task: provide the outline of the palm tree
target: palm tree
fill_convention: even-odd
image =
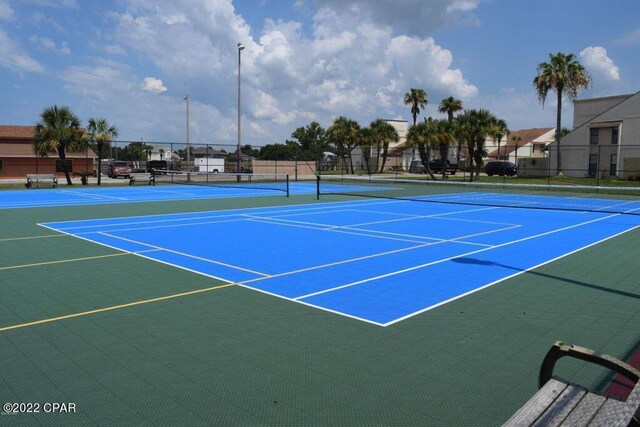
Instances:
[[[450,97],[443,99],[438,108],[439,113],[447,113],[447,120],[452,123],[454,118],[454,113],[458,112],[463,110],[463,102],[451,96]],[[456,161],[459,166],[460,160],[460,153],[462,146],[462,142],[458,141]]]
[[[470,181],[474,181],[474,169],[473,164],[475,161],[475,180],[479,179],[483,159],[487,154],[484,144],[492,126],[494,126],[498,120],[496,116],[486,109],[480,109],[478,110],[467,110],[456,118],[458,125],[458,137],[463,139],[467,143],[470,159]]]
[[[463,102],[451,96],[450,97],[443,99],[439,105],[438,110],[441,113],[446,113],[448,121],[452,122],[454,118],[454,113],[463,110]]]
[[[384,167],[386,163],[388,155],[388,150],[390,143],[398,143],[399,137],[397,130],[389,123],[381,119],[378,119],[371,122],[370,127],[373,131],[377,149],[382,149],[382,161],[379,170],[380,174],[384,172]],[[378,150],[378,158],[381,156]]]
[[[510,132],[505,121],[502,119],[498,119],[489,127],[488,131],[489,135],[498,143],[498,160],[500,160],[500,155],[501,141],[502,137],[509,134]]]
[[[591,78],[583,66],[577,60],[574,54],[565,54],[559,51],[557,54],[549,53],[550,62],[541,62],[537,68],[538,75],[533,80],[533,84],[536,89],[540,102],[544,105],[549,90],[554,90],[557,95],[557,106],[556,129],[555,137],[556,141],[557,159],[557,174],[562,173],[561,152],[561,120],[562,100],[563,94],[573,101],[576,97],[580,88],[588,88],[591,82]]]
[[[446,164],[448,160],[449,145],[455,141],[454,130],[455,125],[452,121],[444,120],[435,120],[433,123],[434,135],[439,151],[442,164],[442,179],[446,179]]]
[[[371,175],[371,150],[375,143],[375,134],[374,130],[368,127],[364,127],[359,129],[357,133],[358,139],[358,145],[361,149],[364,163],[365,163],[366,170],[368,175]]]
[[[459,142],[460,148],[464,143],[467,148],[467,154],[469,162],[470,181],[473,181],[473,155],[475,143],[474,134],[475,123],[476,119],[471,115],[469,111],[465,111],[464,113],[456,117],[455,122],[454,134]],[[458,163],[459,167],[460,163]]]
[[[427,93],[423,89],[411,88],[409,92],[405,93],[404,98],[404,105],[411,105],[411,112],[413,119],[413,125],[416,126],[417,117],[420,112],[425,109],[428,102],[427,97]],[[412,151],[412,161],[415,156],[415,145]]]
[[[34,137],[33,148],[35,153],[41,157],[45,157],[52,151],[57,151],[62,163],[63,168],[68,185],[72,185],[69,169],[66,160],[66,150],[81,150],[83,143],[82,134],[80,130],[80,119],[67,107],[54,105],[44,109],[40,115],[40,119],[34,127]]]
[[[349,160],[350,168],[352,175],[354,172],[352,154],[353,149],[356,147],[358,140],[358,131],[360,127],[357,122],[349,118],[340,115],[327,130],[330,142],[336,147],[337,154],[343,159],[348,158]]]
[[[514,135],[511,139],[514,144],[515,148],[515,152],[514,150],[515,156],[515,163],[517,168],[517,160],[519,144],[520,143],[522,142],[522,137],[519,135]]]
[[[112,139],[118,136],[118,129],[114,126],[110,126],[106,119],[102,118],[91,118],[88,120],[87,137],[89,141],[95,148],[98,156],[97,179],[97,185],[101,185],[101,164],[104,150],[108,149],[110,143]]]
[[[429,117],[422,122],[410,127],[407,134],[407,142],[415,149],[417,147],[421,162],[424,167],[426,172],[433,180],[437,179],[432,170],[429,163],[431,159],[433,149],[438,146],[438,133],[436,121]]]
[[[422,89],[411,88],[409,92],[405,93],[404,98],[404,105],[411,105],[411,112],[413,119],[413,125],[416,126],[417,117],[420,112],[425,109],[428,102],[426,92]]]

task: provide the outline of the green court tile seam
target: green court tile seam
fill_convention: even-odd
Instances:
[[[43,324],[73,318],[85,316],[130,307],[150,303],[162,301],[216,290],[229,287],[236,286],[236,283],[226,283],[228,284],[219,285],[202,289],[195,290],[159,297],[143,300],[92,310],[66,315],[29,322],[0,328],[0,332]]]

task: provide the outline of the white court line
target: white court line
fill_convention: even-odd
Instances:
[[[187,227],[191,227],[199,225],[214,224],[232,222],[244,221],[246,219],[240,218],[234,218],[236,219],[222,220],[217,220],[194,223],[184,224],[157,225],[146,227],[121,228],[102,230],[98,230],[78,232],[75,234],[92,234],[106,232],[122,232],[127,231],[148,230],[152,230],[164,228]],[[121,224],[114,224],[113,227],[120,225]],[[105,226],[106,229],[110,226]],[[128,224],[122,224],[126,226]]]
[[[589,224],[620,215],[619,213],[601,218],[584,222],[523,238],[508,242],[503,243],[487,248],[477,250],[431,262],[419,265],[378,276],[358,281],[332,288],[298,297],[295,299],[302,299],[354,286],[373,281],[392,276],[415,270],[430,266],[455,259],[487,251],[521,242],[548,235]]]
[[[387,232],[374,230],[354,228],[352,227],[344,227],[347,229],[352,230],[350,229],[361,231],[399,236],[418,238],[437,240],[440,240],[448,242],[456,243],[479,246],[488,247],[494,245],[471,242],[461,241],[464,239],[472,237],[476,237],[482,235],[495,233],[516,228],[522,227],[522,225],[512,225],[512,226],[471,234],[454,238],[449,239],[445,239],[433,237],[415,235],[400,233]]]
[[[334,314],[361,321],[383,327],[384,325],[380,323],[371,320],[346,313],[327,308],[302,301],[296,301],[296,300],[286,296],[274,293],[261,289],[246,285],[242,282],[230,282],[226,280],[222,280],[230,283],[234,283],[238,286],[255,291],[291,302],[301,304],[317,309]],[[190,271],[192,270],[184,269]],[[192,271],[197,273],[197,271]]]
[[[446,243],[446,241],[442,241],[440,242],[429,242],[414,246],[378,253],[345,260],[338,261],[321,265],[314,266],[296,270],[275,274],[269,277],[251,279],[240,282],[244,284],[291,275],[339,265],[346,264],[359,261],[406,251],[409,251],[425,247]]]
[[[173,250],[150,244],[118,236],[112,235],[108,233],[104,232],[99,232],[99,234],[128,242],[150,247],[158,250],[176,254],[186,257],[199,260],[210,263],[223,266],[234,269],[247,272],[258,275],[266,277],[272,277],[268,274],[264,273],[229,264],[218,261],[189,254]]]
[[[311,229],[321,231],[327,231],[345,234],[364,236],[366,237],[390,240],[421,244],[425,241],[417,241],[408,239],[396,238],[381,236],[377,236],[368,234],[353,232],[346,231],[341,229],[331,228],[326,228],[314,227],[305,225],[293,224],[283,222],[271,221],[268,220],[247,218],[246,220],[252,222],[264,223],[274,225],[285,226],[299,228]]]
[[[272,275],[271,277],[265,278],[257,278],[240,282],[245,284],[279,277],[291,275],[314,270],[358,261],[376,257],[388,255],[396,253],[418,249],[425,247],[438,245],[445,243],[460,243],[453,239],[441,239],[438,241],[432,242],[428,242],[415,246],[393,250],[389,251],[355,258],[306,268]],[[492,245],[487,245],[477,244],[481,246],[490,246]],[[469,236],[464,236],[460,238],[471,237]]]
[[[113,199],[120,200],[129,200],[129,199],[121,197],[110,196],[104,195],[99,195],[91,193],[86,193],[78,191],[66,190],[59,190],[60,193],[69,194],[91,198],[95,200]]]
[[[224,278],[218,277],[198,271],[153,258],[142,255],[138,253],[131,252],[99,242],[98,242],[53,228],[42,224],[37,224],[50,230],[60,232],[71,236],[107,247],[115,249],[122,252],[128,252],[140,257],[174,267],[197,274],[208,277],[228,283],[235,283],[239,286],[243,287],[286,300],[291,301],[325,311],[362,321],[372,324],[385,327],[426,311],[448,302],[485,288],[491,285],[507,279],[512,276],[505,278],[493,283],[471,291],[459,296],[453,298],[449,300],[421,310],[417,312],[407,315],[384,324],[367,319],[319,306],[303,301],[301,301],[272,293],[243,284],[243,282],[237,283]],[[639,225],[630,229],[583,247],[554,259],[546,262],[551,262],[563,257],[579,251],[604,241],[640,227]],[[596,220],[574,225],[579,226],[591,222],[595,222],[607,218],[616,216],[620,214],[615,214]],[[265,280],[268,278],[259,278],[246,281],[246,283],[258,280]],[[375,204],[397,203],[393,200],[392,202],[374,203]],[[330,202],[329,204],[341,204],[345,202]],[[562,230],[561,229],[542,234],[553,233]],[[157,215],[149,215],[152,216],[164,216],[167,214],[159,214]],[[536,266],[526,270],[526,271],[539,267]],[[573,227],[575,226],[565,227],[564,229]],[[414,248],[406,248],[406,250],[410,250]],[[539,237],[537,236],[531,236],[530,238]],[[256,210],[261,208],[252,208]],[[182,214],[173,214],[177,216]],[[128,217],[120,217],[124,219]],[[85,220],[89,222],[93,220]],[[405,201],[397,201],[400,202],[407,202]],[[428,244],[423,245],[428,247]],[[509,244],[516,242],[509,242]],[[522,273],[518,273],[514,275],[521,274]]]
[[[103,219],[92,219],[76,220],[48,223],[51,224],[56,224],[76,223],[140,218],[157,217],[173,217],[182,216],[182,218],[168,219],[164,219],[153,221],[144,221],[116,223],[107,223],[106,226],[151,223],[157,223],[177,221],[184,221],[196,219],[204,219],[241,216],[241,212],[252,211],[259,210],[253,214],[277,212],[290,212],[313,211],[329,208],[333,205],[349,203],[364,203],[368,201],[356,200],[358,201],[336,202],[331,202],[315,204],[296,204],[284,206],[237,209],[227,209],[208,211],[178,213],[176,214],[160,214],[144,215],[125,217],[118,217]],[[411,202],[407,200],[393,200],[382,202],[370,202],[365,205],[376,205],[402,203]],[[61,229],[68,230],[86,228],[92,228],[105,226],[105,224],[92,225],[73,227],[65,227]],[[211,215],[196,217],[188,217],[195,214],[213,214]],[[233,214],[228,214],[218,215],[225,212],[238,212]],[[453,213],[469,212],[470,210],[465,211],[458,211]],[[297,209],[288,209],[292,207],[302,207]],[[334,206],[340,210],[343,206]],[[331,213],[331,209],[322,213]],[[487,209],[497,209],[494,207]]]
[[[636,229],[640,227],[639,225],[587,245],[552,259],[502,278],[495,281],[449,299],[425,308],[385,323],[381,325],[386,327],[433,309],[453,301],[474,293],[509,279],[520,275],[573,254],[598,244]]]
[[[640,203],[639,201],[630,201],[628,202],[620,203],[603,207],[595,209],[592,210],[595,211],[600,211],[605,209],[609,209],[615,207],[627,205],[632,204],[632,205],[636,205]],[[634,210],[636,210],[640,209],[640,208],[636,209],[632,209]]]
[[[487,247],[493,245],[471,242],[467,242],[461,241],[461,239],[519,227],[523,226],[519,224],[495,223],[489,223],[493,225],[509,225],[509,227],[463,236],[452,239],[447,239],[425,236],[421,236],[373,230],[354,228],[357,226],[383,223],[407,220],[421,218],[430,218],[434,215],[418,216],[414,218],[407,218],[393,219],[352,225],[334,226],[326,224],[289,220],[282,219],[279,217],[261,217],[245,214],[242,215],[249,218],[256,222],[263,222],[278,225],[315,229],[323,231],[331,231],[377,238],[385,238],[381,236],[375,234],[383,234],[397,237],[394,240],[406,241],[416,243],[422,243],[422,241],[399,239],[397,238],[406,237],[439,241],[450,241],[456,243]],[[368,233],[374,233],[373,235],[362,233],[347,233],[346,230],[351,230],[360,231]],[[484,208],[477,210],[497,209],[495,208]],[[480,221],[470,221],[474,223]],[[444,215],[442,214],[433,214],[436,215]],[[456,220],[450,218],[445,219]]]
[[[40,223],[36,224],[50,230],[54,231],[83,240],[122,252],[157,262],[197,274],[227,283],[236,283],[227,279],[184,267],[179,265],[170,263],[143,255],[143,253],[155,251],[156,250],[148,250],[136,252],[128,251],[124,249],[107,244],[70,233],[64,232]]]
[[[9,202],[3,203],[0,207],[2,209],[34,208],[43,207],[72,206],[102,205],[109,204],[137,203],[170,201],[191,200],[204,200],[230,198],[257,197],[270,196],[280,192],[273,191],[267,192],[261,192],[255,191],[250,194],[245,193],[229,194],[213,194],[209,195],[205,193],[196,196],[171,198],[169,197],[155,197],[151,196],[147,197],[125,198],[120,198],[121,200],[87,199],[91,201],[80,203],[72,201],[64,201],[60,200],[54,201],[39,201]],[[108,196],[112,198],[119,199],[114,196]]]
[[[349,228],[362,226],[367,225],[372,225],[393,222],[406,221],[418,219],[427,219],[432,218],[453,221],[468,222],[485,224],[494,225],[503,225],[512,226],[520,224],[508,223],[502,223],[486,221],[471,220],[459,218],[449,218],[443,217],[445,214],[434,214],[432,215],[424,215],[409,217],[378,221],[354,224],[351,225],[335,226],[337,228]],[[488,208],[489,209],[497,209],[496,207]],[[356,212],[361,212],[358,210],[353,210]],[[485,209],[477,209],[480,210],[487,210]],[[450,215],[448,213],[445,215]]]

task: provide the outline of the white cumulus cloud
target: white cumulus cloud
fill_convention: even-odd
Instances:
[[[142,89],[149,92],[156,93],[161,93],[167,91],[167,89],[163,84],[162,80],[151,77],[146,77],[143,81],[142,85]]]
[[[126,63],[130,58],[141,57],[157,70],[163,81],[148,76],[142,86],[149,95],[165,92],[168,85],[174,93],[190,93],[195,107],[197,96],[203,105],[215,105],[222,123],[234,125],[237,108],[238,41],[246,47],[242,52],[242,115],[246,117],[247,128],[243,129],[245,141],[256,145],[287,139],[295,128],[314,120],[327,127],[336,116],[345,115],[365,124],[378,117],[396,117],[410,114],[402,101],[404,93],[414,86],[427,90],[431,106],[448,95],[466,99],[477,96],[478,88],[466,78],[462,68],[454,62],[454,53],[438,44],[434,38],[418,34],[402,36],[406,29],[401,23],[405,19],[416,20],[408,6],[417,5],[417,11],[431,20],[454,13],[446,8],[451,7],[459,13],[475,9],[478,0],[437,0],[426,2],[415,0],[393,0],[402,3],[389,9],[392,17],[386,20],[378,1],[348,0],[345,6],[334,0],[320,0],[310,26],[291,20],[266,20],[262,29],[253,29],[235,9],[231,0],[191,0],[185,8],[186,0],[129,0],[127,8],[109,15],[109,44],[120,47],[127,55],[118,59]],[[234,132],[224,132],[231,138],[219,142],[232,144]],[[182,97],[172,100],[179,105]],[[385,4],[391,4],[391,0],[380,0]],[[173,118],[167,117],[164,122],[170,123]]]
[[[620,75],[618,67],[614,63],[608,56],[607,51],[604,47],[596,46],[590,46],[581,51],[580,55],[587,69],[591,72],[599,75],[603,77],[607,80],[620,80]]]

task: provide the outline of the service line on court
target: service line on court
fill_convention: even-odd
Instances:
[[[269,274],[264,273],[233,265],[222,262],[185,253],[146,243],[123,237],[110,234],[106,232],[100,232],[96,234],[98,234],[140,245],[150,247],[156,250],[172,253],[189,258],[195,259],[206,262],[227,267],[238,270],[262,276],[266,278],[271,277]]]
[[[362,280],[335,287],[312,293],[295,298],[297,300],[319,295],[354,286],[392,276],[427,267],[458,258],[484,252],[502,247],[552,234],[574,228],[608,219],[621,214],[614,214],[608,216],[552,230],[542,233],[503,243],[490,247],[481,249],[434,261],[407,268],[393,272]]]
[[[523,270],[497,280],[454,297],[417,311],[398,318],[386,323],[380,325],[384,327],[389,326],[438,307],[453,301],[464,297],[504,281],[528,272],[583,250],[637,229],[640,228],[640,225],[639,225],[592,243],[559,256]],[[618,213],[612,216],[620,215]]]
[[[85,192],[65,190],[60,190],[59,189],[60,193],[67,194],[71,194],[75,196],[78,195],[76,196],[88,197],[96,200],[100,200],[102,201],[106,199],[123,200],[129,200],[129,199],[122,197],[111,196],[105,195],[101,195]]]

